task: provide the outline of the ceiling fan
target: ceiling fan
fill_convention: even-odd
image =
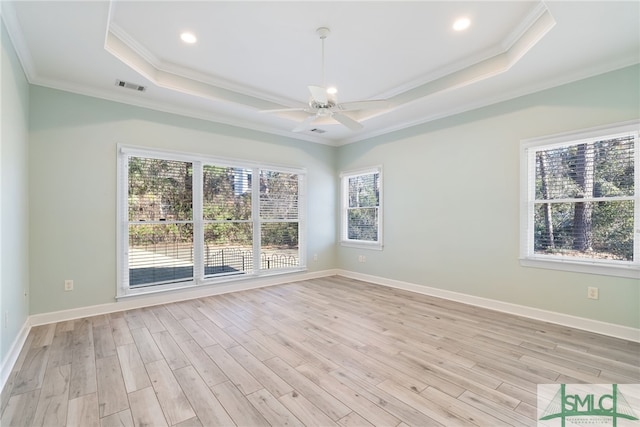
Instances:
[[[312,85],[307,86],[311,95],[307,107],[264,110],[260,112],[269,113],[273,113],[297,111],[302,111],[308,113],[308,117],[294,128],[292,132],[301,132],[309,129],[312,123],[318,119],[328,117],[333,119],[345,126],[351,130],[355,131],[363,128],[362,124],[349,116],[342,112],[377,109],[376,110],[388,108],[390,103],[386,100],[371,100],[341,103],[337,102],[335,89],[326,87],[324,81],[324,41],[330,33],[329,27],[320,27],[316,31],[322,43],[322,86]]]

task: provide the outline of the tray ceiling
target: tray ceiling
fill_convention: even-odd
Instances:
[[[2,16],[31,83],[321,143],[337,145],[360,140],[640,62],[639,2],[438,1],[301,1],[297,2],[245,1],[164,1],[6,2],[2,2]],[[318,119],[312,127],[324,132],[291,132],[308,114],[300,111],[265,114],[260,110],[305,107],[309,99],[308,85],[322,85],[321,43],[315,29],[324,26],[332,31],[325,41],[325,84],[337,87],[339,103],[387,98],[389,109],[345,112],[365,126],[353,132],[330,118]],[[464,31],[452,30],[455,19],[466,17],[472,24]],[[131,90],[115,85],[118,80],[146,87],[144,91]],[[185,44],[179,36],[187,31],[197,36],[197,43]]]

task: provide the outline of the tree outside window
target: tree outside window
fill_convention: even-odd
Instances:
[[[359,244],[370,247],[374,246],[381,247],[382,237],[381,233],[382,227],[381,209],[382,203],[381,168],[375,168],[365,171],[342,173],[343,201],[343,232],[342,240],[343,244]]]
[[[640,251],[638,242],[639,214],[638,154],[637,149],[638,133],[637,127],[620,133],[613,133],[617,128],[600,130],[601,135],[559,142],[555,138],[551,142],[541,141],[528,142],[523,150],[526,186],[526,217],[522,222],[527,225],[523,237],[525,244],[523,258],[568,262],[577,262],[633,269],[640,269]]]

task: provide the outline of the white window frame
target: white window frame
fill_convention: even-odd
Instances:
[[[118,144],[117,149],[117,258],[116,262],[117,272],[117,299],[140,295],[183,289],[193,288],[198,286],[247,280],[259,277],[307,271],[306,254],[306,169],[234,159],[215,157],[199,154],[130,146]],[[203,218],[203,198],[202,169],[207,165],[238,167],[252,169],[254,177],[259,177],[259,170],[266,170],[298,174],[298,266],[267,270],[260,268],[261,253],[260,242],[260,224],[271,221],[261,219],[259,213],[260,179],[252,179],[252,220],[254,224],[253,254],[253,271],[243,275],[204,277],[203,261],[204,245],[203,230],[206,222]],[[194,275],[193,279],[174,283],[158,284],[137,288],[128,287],[129,273],[128,256],[129,248],[128,223],[128,157],[140,157],[189,162],[193,163],[193,225]]]
[[[639,137],[640,121],[635,120],[627,122],[591,128],[579,131],[523,140],[520,144],[520,168],[521,172],[520,183],[521,206],[520,211],[520,264],[523,266],[584,273],[640,279],[640,141]],[[533,234],[534,224],[535,172],[535,152],[541,148],[548,149],[563,146],[610,139],[624,136],[635,136],[634,157],[634,179],[635,193],[631,198],[634,202],[634,261],[601,260],[543,254],[535,254]]]
[[[382,166],[377,166],[343,172],[340,174],[341,182],[341,227],[340,242],[342,246],[360,248],[364,249],[383,250],[383,175]],[[348,180],[353,177],[363,175],[375,174],[379,174],[379,183],[380,187],[379,194],[378,217],[377,232],[378,240],[374,242],[370,241],[356,240],[348,238],[348,208],[349,204],[348,189]]]

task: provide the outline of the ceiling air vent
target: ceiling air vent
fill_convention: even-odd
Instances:
[[[146,87],[144,86],[133,83],[127,82],[120,80],[116,80],[116,86],[117,86],[137,91],[142,92],[146,91]]]
[[[317,128],[312,128],[314,129],[310,129],[310,132],[319,133],[317,134],[322,134],[326,132],[326,130],[324,130]]]

